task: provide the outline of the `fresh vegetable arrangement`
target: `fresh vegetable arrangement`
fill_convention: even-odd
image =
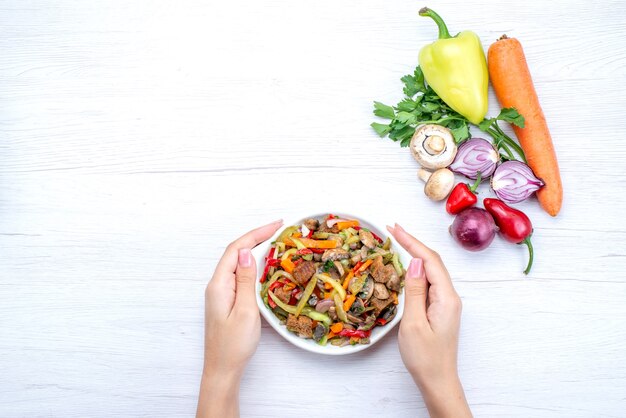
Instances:
[[[474,32],[464,31],[452,37],[442,18],[432,10],[423,7],[418,14],[434,19],[439,31],[439,39],[420,50],[419,65],[412,74],[402,77],[405,97],[394,107],[374,101],[374,114],[390,121],[386,123],[375,122],[370,125],[382,137],[387,136],[404,147],[409,147],[414,158],[421,166],[417,175],[425,183],[424,194],[433,201],[446,200],[446,211],[456,217],[449,229],[452,236],[464,249],[477,252],[488,247],[498,231],[504,239],[517,244],[525,244],[529,251],[529,261],[524,273],[528,274],[532,266],[534,253],[530,239],[533,229],[529,218],[522,212],[507,205],[524,201],[536,192],[542,208],[553,217],[557,215],[562,205],[562,188],[556,156],[545,118],[540,106],[521,45],[516,39],[503,36],[489,48],[487,61],[479,38]],[[487,96],[490,78],[498,99],[503,108],[496,117],[486,118],[488,109]],[[483,202],[485,209],[474,207],[478,200],[476,191],[481,182],[487,180],[498,199],[486,198]],[[510,123],[518,139],[518,143],[503,131],[500,122]],[[455,173],[476,181],[471,186],[462,182],[455,185]],[[489,136],[491,140],[471,136],[472,125]]]
[[[333,345],[368,344],[372,330],[378,326],[384,326],[394,318],[397,312],[398,296],[402,290],[405,271],[391,245],[389,237],[385,240],[360,225],[357,219],[340,219],[331,214],[320,220],[312,218],[306,220],[301,224],[285,228],[271,247],[260,279],[261,285],[260,295],[265,304],[290,330],[302,338],[311,338],[322,346],[329,342]]]

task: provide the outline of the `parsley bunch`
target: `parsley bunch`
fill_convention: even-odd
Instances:
[[[436,124],[449,128],[457,144],[462,142],[471,137],[469,121],[446,104],[426,82],[421,68],[417,66],[413,74],[400,78],[404,85],[403,91],[406,96],[394,107],[378,102],[374,102],[374,115],[391,121],[387,124],[375,122],[370,125],[381,137],[387,136],[394,141],[399,141],[402,147],[408,147],[412,137],[417,127],[424,124]],[[516,160],[512,150],[514,150],[522,161],[526,161],[523,150],[516,142],[503,132],[497,121],[509,122],[520,127],[524,127],[524,118],[513,108],[504,108],[496,118],[485,119],[478,125],[479,129],[493,137],[496,146],[505,160]]]

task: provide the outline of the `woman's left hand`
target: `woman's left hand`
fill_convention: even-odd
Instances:
[[[230,244],[216,267],[214,274],[206,289],[205,302],[205,351],[204,368],[197,414],[200,417],[218,416],[223,417],[239,416],[237,403],[239,383],[247,363],[255,351],[260,338],[261,324],[258,307],[256,303],[255,286],[257,272],[255,260],[250,250],[271,237],[282,225],[282,221],[277,221],[249,232]]]

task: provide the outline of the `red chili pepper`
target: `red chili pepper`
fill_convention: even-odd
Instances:
[[[533,262],[534,253],[532,244],[530,239],[533,232],[532,224],[527,215],[522,212],[507,205],[499,199],[487,198],[482,201],[485,208],[493,217],[499,229],[501,234],[507,241],[518,244],[524,243],[528,247],[529,255],[529,260],[526,268],[523,273],[527,274],[530,272]]]
[[[481,173],[478,171],[476,180],[473,185],[469,186],[464,183],[458,183],[454,188],[448,198],[446,204],[446,210],[449,214],[454,215],[459,213],[464,209],[474,205],[477,201],[476,190],[481,181]]]
[[[266,263],[263,273],[260,279],[260,283],[264,283],[267,278],[267,274],[268,274],[270,268],[273,267],[277,266],[279,264],[280,260],[276,259],[273,258],[276,248],[272,247],[269,252],[267,256],[265,257]]]
[[[386,325],[387,321],[386,319],[382,318],[377,318],[375,322],[376,325],[382,326]]]
[[[367,338],[371,335],[371,330],[366,331],[346,329],[345,328],[336,335],[343,337]]]
[[[379,243],[383,243],[383,242],[382,238],[375,234],[373,231],[369,230],[369,231],[372,235]],[[354,229],[358,231],[362,229],[363,228],[359,226],[355,226]]]

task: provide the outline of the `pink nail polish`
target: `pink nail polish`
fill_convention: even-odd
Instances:
[[[407,270],[406,276],[411,278],[414,279],[418,279],[422,277],[423,277],[423,260],[419,258],[413,258],[411,261]]]
[[[251,267],[252,263],[252,258],[251,251],[248,249],[240,249],[238,253],[238,263],[240,267],[247,268]]]

